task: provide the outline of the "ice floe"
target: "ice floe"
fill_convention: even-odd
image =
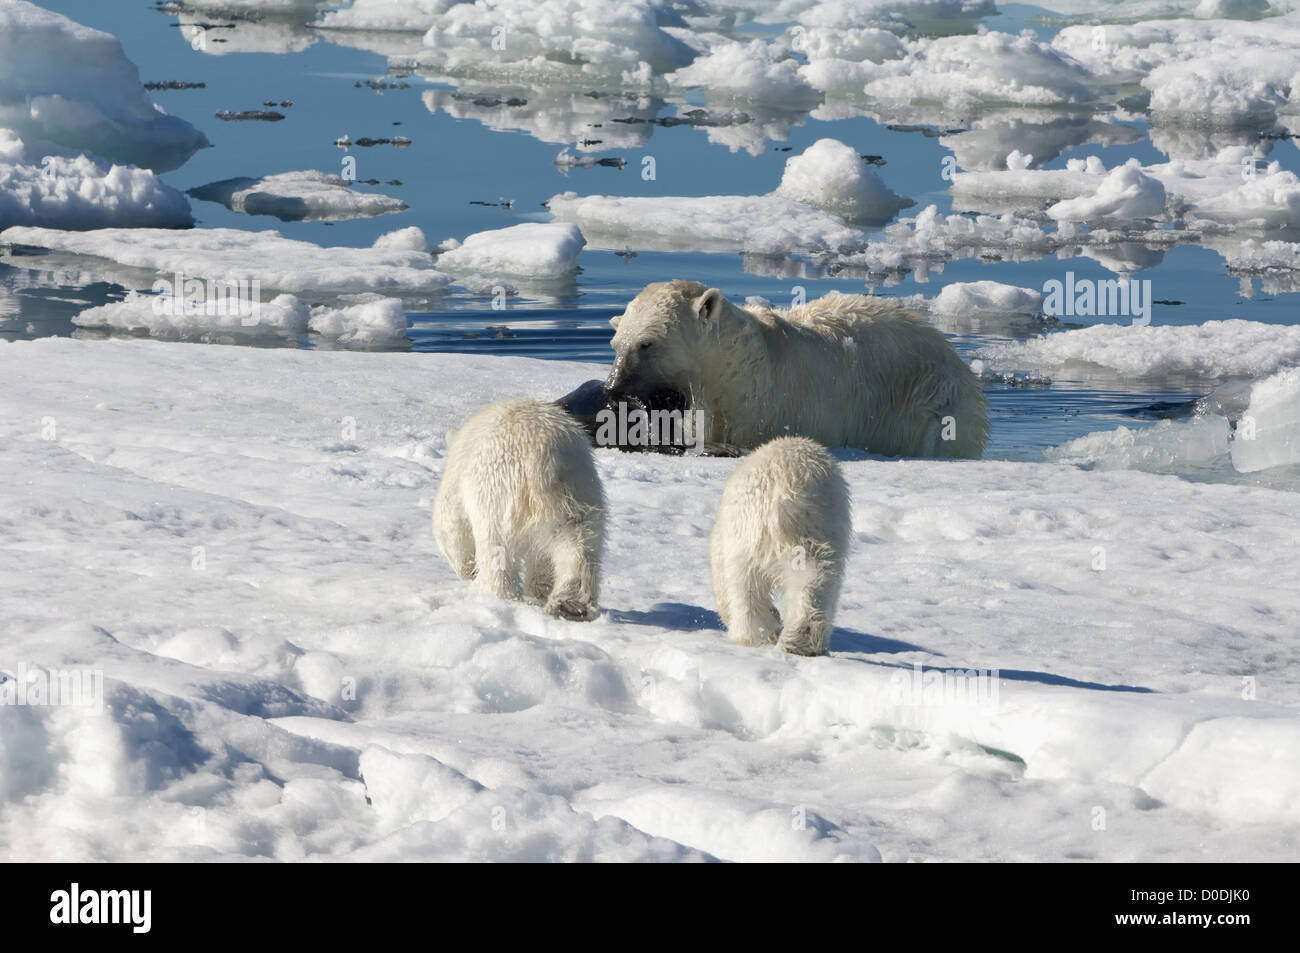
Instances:
[[[111,35],[81,25],[24,0],[8,0],[0,6],[0,127],[10,128],[23,138],[44,140],[71,149],[87,151],[115,163],[129,164],[158,171],[175,169],[208,143],[205,135],[182,119],[166,114],[152,102],[142,86],[136,66],[124,54],[120,42]]]
[[[256,178],[242,177],[229,179],[190,189],[188,194],[197,199],[222,203],[234,211],[252,215],[269,215],[284,221],[338,221],[396,213],[408,208],[406,203],[390,196],[358,191],[352,181],[340,176],[314,171],[295,171]]]
[[[551,279],[569,276],[577,269],[578,256],[586,241],[577,225],[570,224],[532,222],[471,234],[460,242],[453,242],[437,258],[438,267],[458,276],[463,274],[500,275],[539,279]]]

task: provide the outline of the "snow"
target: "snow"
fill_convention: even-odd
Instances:
[[[1292,859],[1300,840],[1300,660],[1289,647],[1300,590],[1292,544],[1300,524],[1292,494],[1055,464],[877,460],[841,455],[854,498],[854,553],[829,657],[808,659],[727,644],[711,608],[706,538],[719,493],[737,461],[596,453],[612,510],[601,619],[587,625],[550,619],[536,607],[472,596],[436,553],[427,522],[449,430],[485,401],[515,394],[560,395],[601,367],[498,357],[363,354],[54,338],[0,346],[0,478],[12,491],[0,523],[7,670],[85,669],[103,675],[102,715],[85,706],[0,705],[0,845],[31,860],[669,860],[1029,860]],[[997,668],[996,694],[937,697],[933,677]]]
[[[13,224],[70,229],[98,228],[113,225],[128,227],[181,227],[194,224],[189,204],[183,195],[160,180],[150,171],[122,165],[109,165],[83,155],[72,157],[53,154],[40,147],[31,149],[10,130],[0,129],[0,230]],[[22,161],[29,156],[36,161]]]
[[[170,276],[174,273],[223,281],[260,280],[263,288],[287,292],[431,292],[447,285],[451,278],[435,269],[431,255],[404,247],[386,247],[382,236],[373,248],[323,247],[309,242],[289,239],[274,231],[248,231],[222,228],[181,230],[108,228],[85,232],[69,232],[43,228],[13,227],[0,232],[0,243],[35,246],[69,254],[102,258],[122,265]]]
[[[259,178],[240,177],[215,182],[189,190],[190,195],[201,200],[219,202],[234,211],[252,215],[271,215],[283,221],[339,221],[397,213],[409,207],[405,202],[389,196],[356,191],[349,180],[339,176],[310,170],[281,173]]]
[[[1142,326],[1107,324],[1049,334],[1028,341],[987,345],[975,353],[987,368],[1002,371],[1042,370],[1089,363],[1129,378],[1180,376],[1206,381],[1236,377],[1259,377],[1300,361],[1300,327],[1268,324],[1232,318],[1186,326],[1152,325]]]
[[[438,255],[438,267],[454,274],[505,275],[538,279],[561,278],[572,274],[577,268],[578,255],[587,242],[576,224],[527,223],[471,234],[455,247]]]
[[[835,139],[823,138],[810,145],[803,153],[788,159],[781,182],[773,194],[836,214],[848,221],[862,221],[891,216],[901,208],[914,204],[912,200],[894,193],[853,148]]]
[[[68,148],[87,151],[115,163],[130,164],[160,172],[177,168],[199,149],[209,144],[204,135],[184,120],[166,114],[153,104],[141,85],[137,68],[125,55],[117,38],[81,25],[24,0],[7,0],[0,4],[0,127],[9,128],[24,138],[45,140]]]

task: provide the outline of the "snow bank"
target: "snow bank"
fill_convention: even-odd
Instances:
[[[1041,370],[1081,363],[1097,365],[1126,377],[1183,376],[1206,380],[1234,377],[1259,377],[1300,361],[1300,328],[1233,319],[1188,326],[1140,326],[1107,324],[1044,335],[1031,341],[988,345],[975,353],[988,368],[1002,371]]]
[[[916,203],[891,191],[879,176],[853,148],[835,139],[825,138],[812,144],[802,153],[787,160],[781,183],[772,194],[830,212],[852,222],[891,217],[899,209]]]
[[[348,179],[316,171],[296,171],[259,178],[233,178],[190,189],[188,194],[201,200],[218,202],[237,212],[253,215],[269,215],[284,221],[339,221],[390,214],[404,210],[408,207],[404,201],[384,195],[356,191]]]
[[[854,499],[854,550],[829,657],[807,660],[728,644],[712,611],[706,536],[720,490],[738,461],[596,453],[610,508],[603,616],[589,625],[552,620],[534,606],[472,596],[439,557],[427,528],[450,429],[486,401],[516,395],[554,396],[602,372],[594,365],[434,354],[385,355],[51,339],[0,346],[0,481],[9,488],[0,561],[7,670],[83,669],[103,673],[102,717],[75,706],[0,705],[0,842],[29,860],[274,860],[729,859],[1001,860],[1292,859],[1299,843],[1300,667],[1284,645],[1300,606],[1300,568],[1293,556],[1300,521],[1292,494],[1050,464],[842,461]],[[989,694],[963,694],[967,672],[997,669]],[[1243,672],[1256,676],[1257,698],[1243,700]],[[1105,808],[1106,837],[1088,822]]]
[[[373,248],[322,247],[309,242],[288,239],[273,231],[247,231],[231,229],[196,229],[181,231],[154,229],[103,229],[87,232],[66,232],[42,228],[16,227],[0,232],[0,243],[30,245],[60,252],[106,259],[127,266],[170,276],[174,273],[223,281],[260,280],[263,288],[289,292],[353,292],[362,291],[429,292],[448,285],[450,277],[436,270],[430,255],[403,247],[387,248],[382,237]]]
[[[0,6],[0,127],[9,127],[23,137],[46,140],[72,149],[85,150],[114,162],[162,171],[177,168],[199,149],[209,144],[203,134],[183,120],[166,114],[153,104],[143,89],[136,66],[127,59],[117,39],[23,0],[8,0]]]
[[[577,225],[569,224],[523,223],[518,225],[472,234],[457,246],[440,254],[437,261],[439,267],[458,276],[462,274],[505,275],[539,279],[558,278],[572,274],[577,268],[578,254],[587,243]]]
[[[5,154],[18,158],[24,153],[23,142],[6,130],[0,130],[0,229],[16,224],[67,229],[101,228],[110,226],[133,227],[182,227],[194,224],[189,204],[183,195],[161,181],[152,172],[128,166],[109,165],[84,156],[68,157],[47,154],[36,164],[5,161]]]

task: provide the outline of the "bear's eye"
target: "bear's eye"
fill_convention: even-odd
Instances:
[[[639,347],[639,350],[644,351],[652,347],[654,342],[646,342],[642,342]]]

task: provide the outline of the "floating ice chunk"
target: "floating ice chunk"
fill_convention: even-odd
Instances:
[[[373,242],[372,247],[376,249],[396,251],[407,251],[423,253],[428,249],[428,243],[423,231],[418,226],[409,226],[380,236]]]
[[[124,227],[182,227],[194,224],[188,201],[181,193],[162,182],[152,172],[128,166],[105,164],[85,156],[69,157],[45,154],[35,165],[9,161],[6,157],[20,158],[24,152],[22,140],[0,128],[0,229],[13,225],[30,225],[68,229],[90,229],[113,225]]]
[[[1253,239],[1247,239],[1239,244],[1235,252],[1229,252],[1225,255],[1231,272],[1241,274],[1258,274],[1279,271],[1300,271],[1300,244],[1292,242],[1278,241],[1260,241]]]
[[[531,278],[560,278],[576,271],[578,255],[586,242],[577,224],[523,223],[514,226],[471,234],[457,247],[443,251],[438,258],[438,267],[454,273],[499,274]]]
[[[1191,471],[1212,469],[1221,464],[1229,451],[1230,429],[1228,421],[1222,416],[1209,416],[1186,422],[1165,420],[1146,428],[1119,427],[1112,431],[1094,432],[1045,451],[1046,459],[1087,465],[1102,470],[1133,469],[1151,472],[1184,474]]]
[[[1077,26],[1064,29],[1053,39],[1052,47],[1086,64],[1100,80],[1118,83],[1139,83],[1151,92],[1150,110],[1155,123],[1236,127],[1249,122],[1266,122],[1294,109],[1292,102],[1297,56],[1300,52],[1300,15],[1292,13],[1249,22],[1226,20],[1164,20],[1131,25]],[[1225,15],[1247,15],[1250,4],[1225,3]],[[1212,3],[1198,8],[1200,14],[1209,15],[1220,5]]]
[[[953,315],[985,314],[992,315],[1036,315],[1041,310],[1043,295],[1038,291],[988,280],[964,283],[959,282],[946,285],[931,303],[930,307],[935,313]]]
[[[824,138],[812,144],[802,154],[788,158],[781,182],[773,194],[834,213],[851,222],[890,217],[901,208],[915,204],[912,200],[894,193],[852,147],[834,139]]]
[[[674,86],[682,89],[699,88],[707,90],[710,98],[792,105],[804,104],[813,105],[821,101],[821,93],[800,75],[800,62],[790,58],[774,58],[772,46],[760,39],[746,43],[731,41],[720,43],[689,66],[670,74],[665,78]]]
[[[613,5],[605,0],[480,0],[474,3],[456,3],[436,15],[423,40],[425,50],[416,58],[419,65],[455,75],[501,76],[572,81],[596,77],[621,81],[622,77],[648,79],[651,73],[665,73],[689,63],[696,54],[690,46],[665,31],[664,26],[681,25],[683,21],[657,0],[627,0]]]
[[[1116,218],[1127,219],[1156,218],[1164,214],[1166,202],[1166,190],[1162,183],[1142,170],[1138,160],[1134,158],[1114,169],[1104,177],[1093,194],[1059,202],[1047,210],[1048,216],[1059,221],[1086,222]]]
[[[183,120],[166,114],[153,103],[142,87],[136,66],[124,55],[120,42],[111,35],[89,28],[23,0],[10,0],[0,5],[0,125],[16,130],[19,136],[44,139],[73,149],[86,150],[109,160],[164,172],[182,165],[195,151],[209,144],[204,134]]]
[[[460,0],[355,0],[350,6],[325,12],[317,25],[321,29],[353,30],[391,32],[426,32],[437,23],[438,17]]]
[[[1248,407],[1238,421],[1231,449],[1231,460],[1234,468],[1241,473],[1254,472],[1276,466],[1300,463],[1300,368],[1290,368],[1255,383],[1252,388]]]
[[[621,250],[627,247],[652,250],[717,252],[738,251],[775,255],[801,251],[851,250],[865,245],[865,235],[837,216],[778,196],[662,196],[654,197],[580,196],[572,192],[553,196],[547,203],[556,220],[577,223],[593,247]]]
[[[1031,31],[1017,36],[1002,32],[984,31],[976,35],[918,39],[908,42],[908,54],[900,60],[889,60],[869,68],[865,92],[873,99],[903,103],[938,101],[953,109],[969,110],[992,104],[1059,105],[1092,101],[1095,97],[1089,86],[1094,77],[1081,63],[1035,39]]]
[[[219,202],[234,211],[252,215],[269,215],[284,221],[338,221],[396,213],[408,208],[405,202],[389,196],[355,191],[348,179],[316,171],[297,171],[256,178],[233,178],[190,189],[188,194],[201,200]]]
[[[408,325],[405,309],[401,299],[378,296],[363,296],[364,300],[338,307],[318,307],[311,310],[309,328],[334,345],[350,348],[385,348],[402,347],[409,343],[406,333]]]
[[[310,312],[308,306],[292,295],[283,294],[266,303],[247,300],[192,298],[170,294],[147,294],[131,291],[124,300],[83,311],[72,319],[77,327],[147,334],[155,338],[174,340],[210,340],[215,332],[242,337],[292,337],[306,332]]]
[[[111,228],[85,232],[72,232],[30,227],[12,227],[0,233],[0,243],[29,245],[66,253],[106,259],[134,269],[228,281],[259,279],[263,288],[292,292],[355,292],[359,291],[428,292],[447,286],[451,277],[435,269],[431,255],[406,248],[370,248],[326,247],[287,238],[274,231],[248,231],[232,229],[203,229],[181,230]]]
[[[1300,361],[1300,328],[1233,319],[1188,326],[1141,326],[1108,324],[1048,334],[1030,341],[988,345],[975,353],[992,369],[1009,371],[1045,369],[1080,363],[1102,366],[1122,376],[1135,378],[1179,375],[1207,380],[1261,376]]]

